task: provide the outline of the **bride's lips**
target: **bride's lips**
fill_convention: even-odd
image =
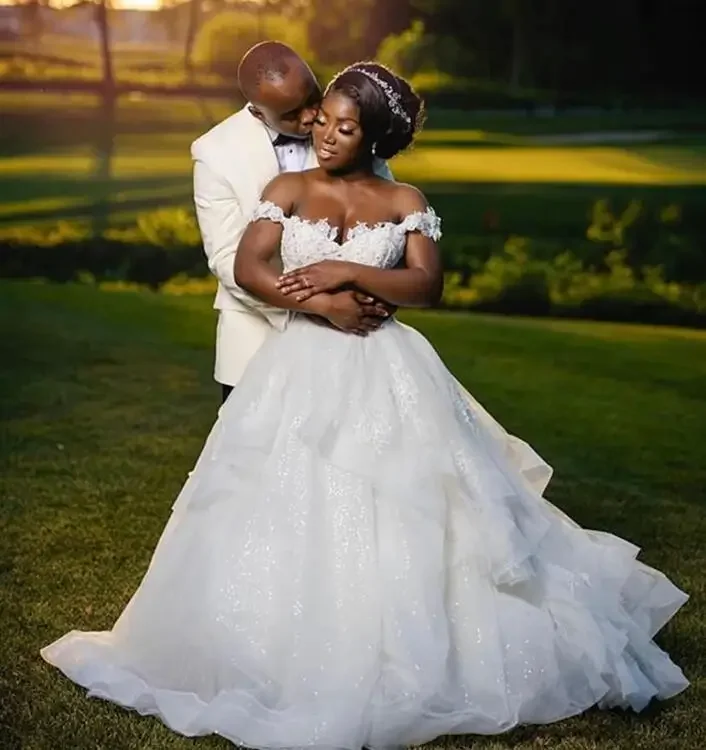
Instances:
[[[323,146],[318,149],[318,157],[323,160],[327,160],[331,158],[336,156],[336,152],[331,150],[324,146]]]

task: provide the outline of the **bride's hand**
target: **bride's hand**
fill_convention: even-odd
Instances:
[[[326,260],[291,271],[280,276],[276,286],[283,295],[296,294],[297,301],[304,301],[317,294],[336,290],[352,282],[353,276],[351,264],[344,261]]]

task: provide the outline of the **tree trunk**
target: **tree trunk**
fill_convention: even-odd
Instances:
[[[96,6],[96,21],[99,32],[103,75],[101,87],[101,100],[96,137],[96,161],[94,174],[99,198],[94,205],[94,232],[101,235],[109,223],[109,184],[111,179],[115,126],[116,89],[113,69],[108,7],[108,0],[99,0]]]
[[[105,91],[114,94],[114,80],[110,40],[108,10],[108,0],[100,0],[96,6],[96,21],[99,32],[103,75],[102,84]]]
[[[190,0],[189,5],[189,15],[185,41],[184,56],[184,68],[188,76],[191,77],[193,73],[193,50],[200,19],[200,0]]]

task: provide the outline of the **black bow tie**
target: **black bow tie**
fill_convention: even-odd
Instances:
[[[298,138],[291,136],[282,134],[278,134],[273,142],[273,146],[277,147],[280,146],[284,146],[294,144],[304,144],[308,141],[304,138]]]

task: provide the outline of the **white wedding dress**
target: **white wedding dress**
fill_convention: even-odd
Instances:
[[[653,698],[671,697],[688,686],[682,672],[651,639],[688,598],[661,573],[637,561],[637,547],[607,533],[583,530],[540,496],[551,471],[527,445],[507,435],[474,400],[466,397],[426,339],[392,319],[369,337],[350,336],[295,315],[284,332],[271,334],[222,409],[200,457],[180,495],[140,587],[110,632],[71,632],[41,651],[44,658],[94,695],[160,718],[174,730],[188,736],[215,733],[254,748],[379,748],[423,742],[446,733],[500,733],[518,724],[550,722],[582,712],[593,704],[641,709]],[[403,255],[407,231],[439,235],[439,220],[431,210],[409,216],[402,224],[359,225],[340,243],[329,224],[288,217],[272,203],[262,203],[255,216],[283,223],[282,258],[286,269],[331,257],[392,268]]]

